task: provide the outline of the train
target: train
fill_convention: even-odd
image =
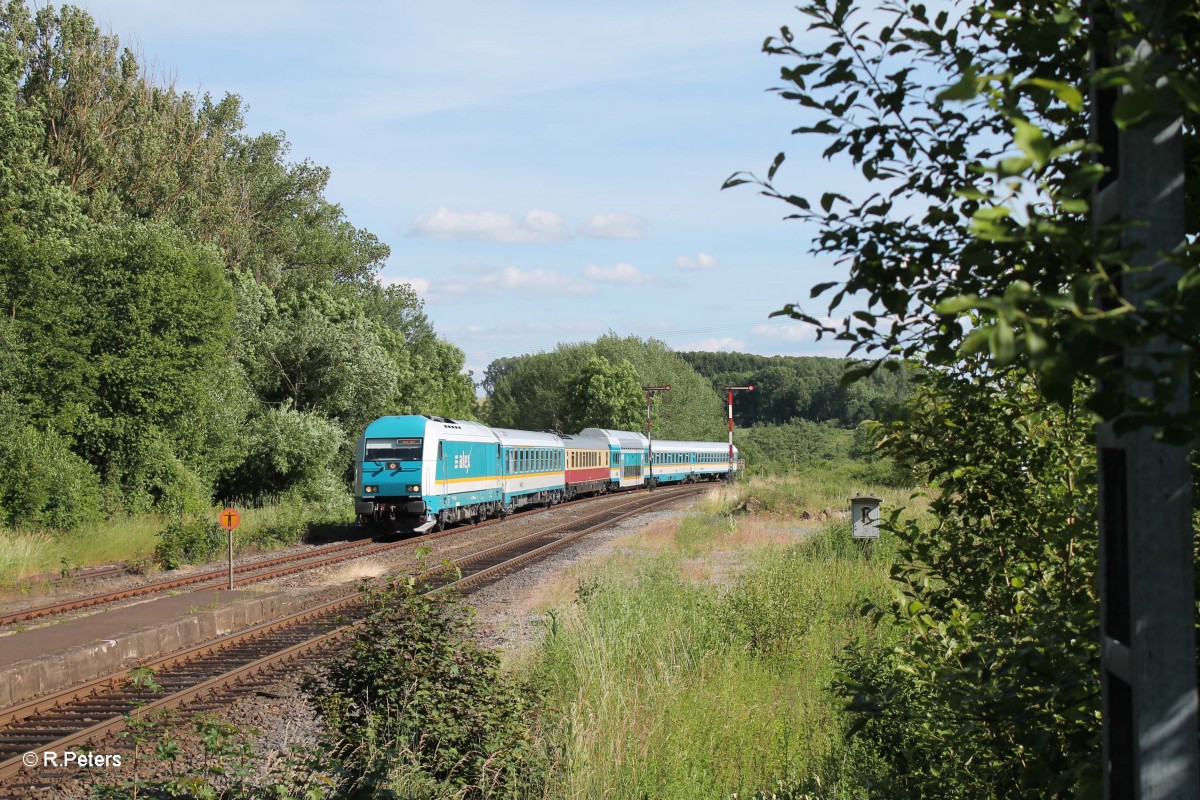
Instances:
[[[404,415],[382,417],[367,425],[356,446],[354,480],[356,515],[362,523],[386,523],[418,533],[459,523],[506,516],[525,506],[550,506],[575,497],[650,486],[725,479],[738,469],[737,450],[733,450],[733,464],[728,443],[651,440],[641,433],[588,427],[575,435],[489,427],[477,422],[427,415]]]

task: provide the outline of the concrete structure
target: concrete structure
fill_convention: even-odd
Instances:
[[[54,621],[41,627],[20,630],[0,637],[0,707],[7,707],[133,666],[138,662],[172,653],[253,625],[302,610],[305,593],[205,590],[158,598],[65,621]]]
[[[851,498],[850,503],[852,527],[852,531],[854,539],[875,539],[879,537],[879,526],[881,514],[881,498],[871,495],[860,495]]]

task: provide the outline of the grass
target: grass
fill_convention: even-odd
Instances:
[[[0,530],[0,588],[19,588],[21,583],[37,575],[49,573],[66,573],[85,567],[122,562],[150,562],[157,539],[155,535],[163,523],[157,516],[146,515],[134,518],[109,520],[72,531]]]
[[[154,550],[159,540],[157,535],[170,521],[158,515],[148,514],[134,517],[113,519],[69,531],[57,531],[0,529],[0,591],[21,591],[28,588],[28,581],[35,576],[50,573],[69,573],[85,567],[118,563],[150,565],[154,560]],[[241,523],[234,536],[238,553],[284,545],[289,538],[297,538],[306,532],[318,535],[327,534],[331,525],[352,522],[352,515],[310,509],[302,505],[278,502],[256,507],[238,507],[241,512]],[[210,514],[215,521],[221,508],[214,506]]]
[[[719,490],[678,525],[657,525],[632,538],[603,562],[575,572],[577,600],[550,610],[547,637],[523,668],[538,672],[549,688],[542,743],[558,762],[548,797],[669,798],[783,796],[854,796],[838,786],[839,765],[852,756],[845,750],[842,701],[830,694],[838,654],[847,643],[877,634],[857,610],[868,600],[884,602],[891,594],[888,570],[893,555],[885,538],[866,548],[851,540],[848,522],[804,527],[797,516],[803,510],[844,507],[853,488],[770,477]],[[771,512],[750,518],[727,513],[752,494]],[[886,504],[908,493],[881,490]]]

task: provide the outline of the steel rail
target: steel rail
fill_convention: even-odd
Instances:
[[[504,519],[490,519],[467,526],[458,526],[441,531],[435,531],[393,542],[371,544],[364,539],[338,543],[310,550],[238,565],[234,568],[237,584],[243,586],[300,572],[446,537],[500,523]],[[165,592],[187,586],[194,591],[224,585],[228,580],[227,566],[186,576],[176,577],[32,608],[24,609],[0,615],[0,627],[119,601]],[[552,506],[523,512],[524,518],[549,511]],[[598,497],[575,498],[564,503],[585,503],[602,498]],[[294,564],[289,568],[272,569],[280,564]]]
[[[89,700],[88,714],[104,714],[93,706],[123,704],[127,710],[109,712],[109,717],[86,728],[33,745],[4,748],[38,752],[61,751],[105,734],[123,730],[133,705],[130,690],[122,687],[135,669],[161,670],[156,679],[171,683],[177,678],[166,671],[178,666],[193,665],[206,656],[219,654],[307,625],[338,624],[333,630],[325,631],[242,664],[140,706],[138,714],[177,707],[208,692],[240,683],[246,678],[318,650],[347,635],[360,623],[345,624],[337,620],[363,601],[360,592],[355,592],[315,607],[223,637],[170,656],[166,656],[0,712],[0,737],[8,737],[15,731],[28,734],[22,741],[37,738],[36,728],[21,728],[22,723],[44,712],[70,715],[70,702]],[[538,559],[596,529],[640,512],[699,493],[696,487],[651,496],[639,495],[633,502],[552,527],[442,564],[421,573],[414,578],[431,591],[476,586]],[[0,781],[18,775],[23,767],[19,753],[0,762]],[[457,580],[434,583],[452,569],[461,574]],[[486,563],[466,576],[460,573],[480,561]],[[108,690],[116,696],[106,701],[99,693]]]

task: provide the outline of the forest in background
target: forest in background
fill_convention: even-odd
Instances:
[[[239,96],[193,95],[154,79],[140,55],[101,31],[88,13],[73,7],[35,9],[18,0],[0,10],[0,297],[0,525],[69,528],[105,516],[152,511],[180,514],[205,510],[216,497],[252,501],[285,496],[307,503],[344,503],[344,473],[356,433],[372,418],[399,410],[466,416],[474,411],[474,391],[460,351],[437,335],[409,286],[383,286],[373,277],[389,251],[372,233],[355,227],[325,194],[329,169],[292,155],[284,133],[248,133]]]
[[[707,379],[723,399],[725,386],[753,385],[754,391],[737,393],[734,405],[734,422],[740,428],[759,424],[782,425],[799,418],[814,423],[835,420],[844,427],[854,427],[865,420],[878,420],[889,416],[901,403],[912,388],[913,368],[899,361],[891,362],[891,368],[877,370],[862,379],[847,383],[844,379],[847,369],[862,363],[857,360],[811,356],[766,356],[727,352],[680,352],[680,357]]]
[[[883,431],[879,423],[896,415],[913,388],[914,368],[897,362],[849,384],[843,380],[848,368],[862,365],[862,361],[821,357],[763,356],[723,352],[672,352],[663,342],[609,334],[592,343],[563,344],[551,352],[498,359],[485,371],[482,384],[488,396],[480,412],[491,426],[573,433],[590,426],[646,431],[645,385],[669,385],[672,390],[655,394],[650,405],[655,439],[725,441],[727,433],[726,385],[754,385],[754,391],[737,392],[734,405],[735,445],[754,473],[774,473],[833,466],[884,484],[908,479],[907,474],[895,472],[891,461],[879,459],[874,448]]]

